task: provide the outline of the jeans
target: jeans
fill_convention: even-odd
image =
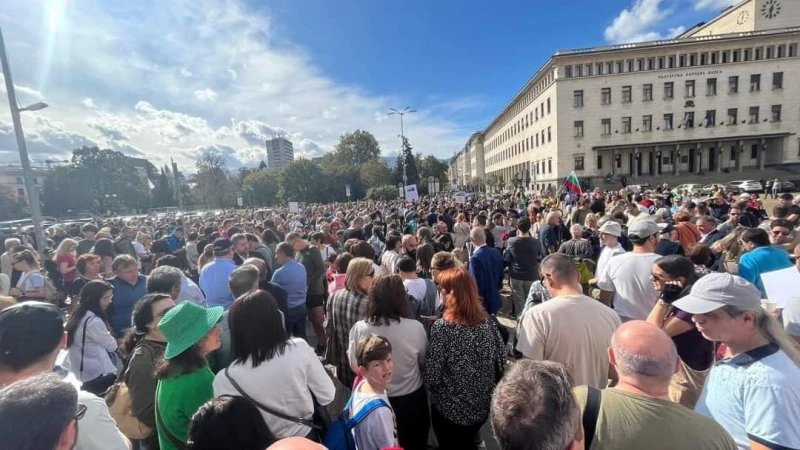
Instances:
[[[521,315],[523,311],[523,306],[532,285],[534,281],[519,280],[512,278],[510,278],[512,309],[517,315]]]
[[[285,324],[287,333],[293,336],[306,340],[306,328],[307,310],[305,304],[289,309],[285,318]]]
[[[476,450],[479,444],[475,442],[479,432],[484,422],[477,423],[472,425],[459,425],[449,420],[432,405],[431,412],[431,416],[433,428],[439,445],[439,450]]]
[[[398,439],[401,447],[405,450],[426,450],[430,425],[430,419],[427,393],[423,384],[418,390],[406,395],[394,397],[389,397],[389,401],[394,411],[397,424]]]

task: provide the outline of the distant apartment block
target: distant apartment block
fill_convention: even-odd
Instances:
[[[267,161],[267,169],[279,169],[283,167],[294,159],[293,146],[292,141],[281,137],[280,137],[269,140],[266,141]]]

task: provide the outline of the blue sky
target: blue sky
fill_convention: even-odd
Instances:
[[[555,50],[669,37],[698,22],[709,19],[732,0],[585,0],[488,2],[473,0],[410,1],[232,0],[146,0],[131,2],[100,0],[6,0],[0,3],[0,25],[5,35],[21,103],[45,101],[52,107],[24,118],[33,162],[66,157],[74,146],[95,144],[161,162],[173,157],[188,170],[199,155],[210,151],[222,154],[231,167],[257,164],[263,157],[263,140],[280,134],[292,138],[300,155],[317,156],[331,149],[342,132],[359,128],[371,131],[379,138],[385,155],[397,153],[397,119],[385,116],[386,108],[412,106],[420,111],[407,119],[407,134],[416,150],[442,157],[451,156],[474,130],[481,129]],[[0,163],[18,162],[5,97],[0,102]]]

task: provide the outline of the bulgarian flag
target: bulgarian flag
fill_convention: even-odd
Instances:
[[[579,196],[582,196],[582,192],[579,181],[574,171],[573,170],[565,180],[563,184],[564,188],[569,192],[573,193]]]

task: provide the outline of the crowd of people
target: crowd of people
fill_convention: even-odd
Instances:
[[[756,195],[716,192],[708,198],[660,187],[649,192],[611,192],[469,195],[463,204],[447,194],[410,202],[357,202],[235,212],[102,220],[79,227],[49,229],[45,252],[39,253],[29,234],[6,238],[0,280],[0,434],[12,449],[79,449],[345,448],[351,442],[358,449],[483,449],[487,421],[502,449],[731,449],[800,448],[800,295],[779,306],[769,300],[762,274],[800,266],[800,201],[785,193],[768,214]]]

